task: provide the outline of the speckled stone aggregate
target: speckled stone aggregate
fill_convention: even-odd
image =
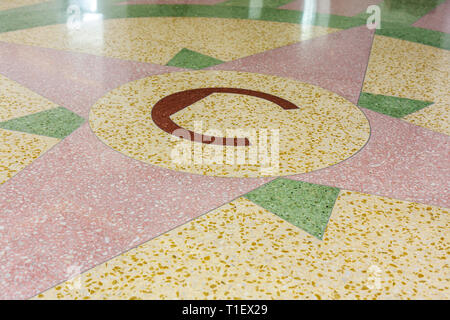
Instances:
[[[92,54],[129,60],[154,63],[164,65],[182,49],[186,48],[217,59],[227,61],[232,60],[274,48],[305,40],[337,31],[337,29],[314,26],[303,27],[297,24],[279,22],[233,19],[208,18],[160,17],[138,18],[116,19],[83,23],[79,29],[70,29],[66,24],[37,27],[31,29],[0,33],[0,41],[10,42]]]
[[[84,119],[70,111],[62,107],[43,111],[18,118],[15,118],[4,122],[0,122],[0,128],[17,131],[25,132],[33,134],[42,135],[62,139],[79,127],[84,121]]]
[[[450,163],[446,160],[450,152],[450,142],[448,136],[366,109],[363,110],[369,120],[371,128],[371,136],[366,146],[359,152],[349,159],[334,166],[309,173],[291,176],[288,178],[307,182],[338,187],[342,189],[352,190],[394,198],[446,207],[450,207]]]
[[[87,122],[6,183],[0,186],[0,200],[2,213],[0,217],[1,234],[0,241],[0,256],[5,258],[0,265],[0,298],[21,299],[28,298],[68,278],[73,270],[87,270],[139,244],[174,228],[266,183],[272,179],[244,179],[211,177],[168,170],[131,159],[113,150],[101,142],[90,129]]]
[[[379,4],[382,0],[331,0],[333,1],[325,0],[317,0],[313,2],[302,0],[294,0],[280,7],[281,9],[298,10],[302,11],[315,12],[327,14],[332,14],[346,16],[353,16],[366,10],[368,6],[373,5]]]
[[[425,101],[432,101],[441,107],[433,113],[433,105],[417,112],[423,116],[410,114],[404,119],[411,122],[439,132],[448,134],[448,129],[450,113],[450,96],[448,88],[450,87],[450,51],[407,41],[381,36],[375,36],[364,84],[363,91],[371,93]],[[427,121],[427,113],[431,117],[436,115],[436,121]]]
[[[181,49],[167,64],[169,66],[192,69],[196,70],[201,69],[215,65],[223,63],[223,61],[207,56],[185,48]]]
[[[446,12],[450,1],[409,0],[395,1],[363,0],[304,1],[274,0],[255,1],[241,0],[132,0],[127,2],[98,0],[96,9],[81,3],[81,25],[74,24],[65,1],[0,1],[0,123],[15,124],[0,132],[0,298],[117,299],[153,298],[198,299],[450,299],[448,263],[450,188],[450,108],[449,87],[450,37]],[[278,104],[248,95],[215,93],[170,116],[177,123],[194,131],[196,119],[211,128],[278,128],[288,149],[281,153],[285,178],[275,179],[281,172],[216,166],[174,166],[167,154],[155,163],[155,155],[166,148],[150,116],[155,90],[170,90],[224,84],[280,95],[288,101],[304,102],[297,110],[281,110]],[[362,92],[394,98],[399,104],[377,98],[376,109],[391,116],[355,106]],[[372,3],[382,7],[382,29],[368,30],[365,9]],[[49,117],[56,109],[88,119],[92,107],[90,122],[79,127],[65,117]],[[216,79],[202,78],[190,69],[206,68]],[[434,102],[428,106],[407,104],[405,99]],[[81,273],[75,281],[63,282]],[[65,139],[26,133],[21,130]],[[256,195],[250,202],[244,195]]]
[[[397,118],[400,118],[429,106],[432,102],[414,100],[410,99],[379,95],[370,94],[370,93],[361,92],[361,94],[358,103],[359,106],[378,112]]]
[[[0,74],[0,121],[4,121],[49,109],[56,108],[56,104],[40,96],[27,88],[12,80]]]
[[[195,220],[125,253],[39,295],[38,299],[260,299],[448,299],[450,286],[447,267],[449,235],[446,231],[450,222],[448,213],[445,209],[346,191],[342,191],[337,200],[323,241],[318,240],[244,198],[240,198]]]
[[[0,3],[0,11],[12,9],[27,6],[50,1],[51,0],[2,0]]]
[[[117,2],[117,5],[127,5],[146,4],[197,4],[210,5],[217,3],[225,1],[223,0],[130,0],[128,1],[123,1]]]
[[[259,74],[228,71],[198,71],[159,75],[132,82],[112,91],[96,103],[91,110],[89,119],[92,129],[102,141],[114,149],[137,160],[171,169],[206,175],[244,177],[275,176],[307,172],[326,167],[344,160],[362,148],[367,141],[370,133],[368,122],[364,115],[357,107],[338,95],[315,86],[283,78]],[[258,147],[254,152],[248,147],[231,147],[194,143],[173,136],[157,127],[151,117],[151,108],[162,98],[176,92],[203,87],[228,87],[262,91],[288,100],[296,105],[298,109],[284,110],[275,104],[259,98],[233,94],[213,94],[172,115],[172,120],[183,128],[194,131],[218,130],[221,136],[227,136],[226,131],[232,129],[248,131],[254,130],[255,135],[245,134],[253,145]],[[239,148],[246,153],[243,161],[239,162],[237,154]],[[278,147],[277,159],[272,159],[271,151],[274,146]],[[251,152],[256,153],[257,161],[251,162]],[[229,154],[235,157],[231,162],[226,162]],[[268,156],[267,165],[262,158],[267,152]],[[265,140],[267,147],[259,148]],[[262,130],[267,130],[267,139]],[[180,150],[178,154],[174,154],[174,150]],[[183,154],[188,154],[188,158],[183,158]],[[219,153],[220,159],[215,158]],[[278,130],[276,134],[271,131]]]
[[[43,153],[59,142],[59,139],[24,133],[0,129],[0,184],[2,184],[28,165]]]
[[[287,179],[276,179],[245,195],[245,197],[256,204],[277,215],[296,226],[318,238],[322,239],[325,230],[336,199],[339,193],[339,189],[327,186],[317,185],[299,181],[295,181]]]
[[[364,78],[373,38],[374,32],[364,26],[360,26],[336,32],[320,37],[267,51],[212,67],[213,70],[231,70],[261,73],[296,79],[300,81],[313,84],[334,92],[340,95],[356,105]]]
[[[17,82],[36,93],[58,104],[48,102],[48,107],[42,102],[42,98],[32,105],[41,104],[41,108],[36,108],[36,112],[49,108],[53,108],[59,105],[68,109],[85,118],[89,116],[89,110],[95,102],[109,91],[124,83],[151,75],[180,70],[179,68],[162,66],[149,63],[144,63],[103,57],[87,54],[70,52],[52,49],[0,42],[0,73]],[[25,106],[32,103],[24,99],[22,108],[16,107],[21,111],[26,110]],[[13,90],[14,97],[21,96]],[[21,112],[14,112],[18,116],[22,116]],[[29,98],[34,95],[26,93]],[[9,103],[9,108],[15,105]]]
[[[383,1],[378,4],[381,14],[381,24],[389,22],[395,23],[399,25],[409,25],[413,23],[421,17],[425,15],[432,10],[437,6],[447,0],[408,0],[404,1],[398,0],[391,1],[387,0],[388,1]],[[365,10],[358,15],[365,18],[369,16],[373,12],[368,12],[368,14]]]

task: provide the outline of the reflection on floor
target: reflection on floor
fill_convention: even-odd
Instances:
[[[449,0],[368,1],[238,0],[152,0],[144,1],[100,0],[30,0],[1,2],[0,9],[0,298],[35,299],[448,299],[450,295],[448,270],[450,182],[450,53]],[[379,10],[379,28],[373,29],[366,22]]]

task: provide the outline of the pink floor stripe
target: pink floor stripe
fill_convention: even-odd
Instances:
[[[177,71],[182,69],[153,64],[102,57],[88,54],[76,53],[58,50],[0,42],[0,74],[5,76],[23,85],[54,102],[86,118],[92,105],[109,91],[127,82],[155,74]]]
[[[224,0],[132,0],[128,1],[125,1],[117,3],[116,5],[129,5],[148,4],[190,4],[209,5],[213,5],[222,2],[226,1]]]
[[[212,67],[213,70],[234,70],[269,74],[293,78],[305,82],[311,83],[335,92],[352,102],[357,104],[365,73],[373,37],[373,31],[368,30],[365,25],[337,32],[291,45],[278,48]]]
[[[85,270],[215,208],[259,186],[271,179],[249,179],[219,178],[188,174],[159,168],[130,159],[101,143],[86,123],[79,129],[14,177],[0,187],[0,258],[0,299],[19,298],[28,298],[68,278],[67,270],[72,266]]]
[[[450,0],[447,0],[446,2],[438,6],[427,14],[414,23],[413,26],[429,29],[446,33],[450,33]]]
[[[316,12],[326,14],[331,14],[345,16],[353,16],[361,12],[365,12],[368,6],[380,3],[383,0],[318,0],[310,1],[300,0],[296,0],[280,7],[282,9],[296,10],[310,12]]]
[[[427,204],[445,207],[450,207],[450,161],[450,140],[448,136],[383,115],[369,110],[363,109],[369,120],[372,129],[370,141],[363,150],[348,160],[335,166],[313,172],[289,177],[292,179],[335,186],[345,189]]]

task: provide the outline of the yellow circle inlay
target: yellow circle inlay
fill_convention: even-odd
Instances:
[[[93,106],[90,113],[90,125],[97,136],[106,144],[129,157],[148,163],[170,169],[212,176],[237,177],[281,176],[308,172],[333,165],[351,156],[364,146],[370,136],[370,126],[364,114],[354,105],[339,95],[313,85],[275,76],[252,73],[229,71],[194,71],[162,74],[131,82],[111,91]],[[154,123],[151,113],[153,107],[160,99],[177,92],[191,89],[212,87],[238,88],[262,92],[282,98],[295,104],[299,109],[285,110],[273,102],[247,95],[228,93],[214,93],[173,114],[170,119],[183,128],[206,135],[226,137],[245,137],[250,142],[250,146],[226,146],[207,144],[177,137],[162,130]]]
[[[108,19],[103,19],[102,14],[92,14],[92,20],[79,19],[76,14],[69,14],[67,23],[30,28],[8,32],[0,33],[0,41],[86,53],[122,59],[153,63],[165,65],[181,50],[185,48],[224,61],[229,61],[284,46],[318,37],[338,31],[339,29],[324,27],[282,22],[242,19],[194,17],[151,17]]]

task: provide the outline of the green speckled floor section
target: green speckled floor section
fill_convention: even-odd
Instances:
[[[172,66],[176,67],[194,69],[196,70],[212,66],[223,63],[223,61],[191,50],[184,48],[178,52],[167,64],[167,66]]]
[[[78,128],[85,120],[76,114],[62,107],[58,107],[22,117],[9,120],[4,122],[0,122],[0,128],[45,136],[62,139]]]
[[[400,118],[417,111],[434,103],[432,102],[422,101],[404,98],[374,94],[362,92],[359,99],[358,105],[365,108],[396,118]]]
[[[386,0],[379,4],[381,12],[381,28],[376,30],[376,34],[419,43],[444,49],[450,50],[450,35],[442,32],[410,26],[423,16],[445,1],[446,0]],[[366,20],[370,14],[364,11],[352,18]]]
[[[319,239],[322,239],[335,202],[340,190],[337,188],[280,178],[273,181],[245,195],[246,198],[258,205],[275,214]]]

